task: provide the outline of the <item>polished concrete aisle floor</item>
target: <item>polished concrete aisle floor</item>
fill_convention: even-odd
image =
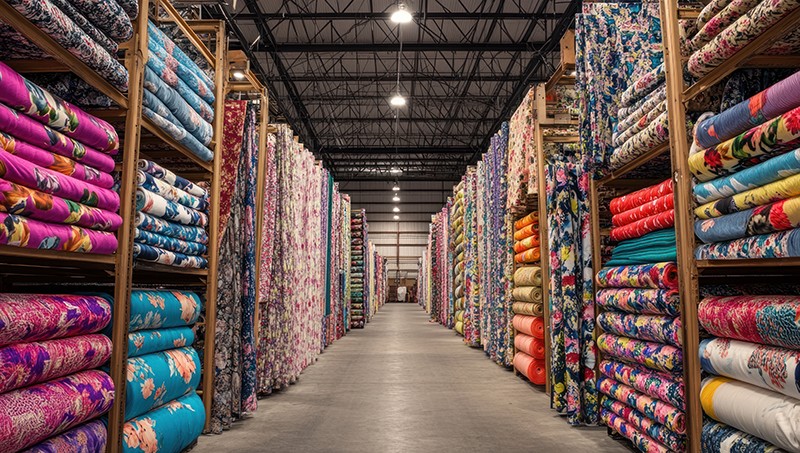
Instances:
[[[629,450],[607,436],[605,428],[574,428],[549,408],[549,399],[543,392],[487,359],[482,350],[466,347],[454,332],[428,321],[428,316],[416,305],[387,304],[363,330],[355,330],[326,349],[317,362],[304,372],[296,384],[284,391],[260,400],[258,411],[221,435],[201,437],[194,453],[268,451],[273,452],[533,452],[625,452]]]

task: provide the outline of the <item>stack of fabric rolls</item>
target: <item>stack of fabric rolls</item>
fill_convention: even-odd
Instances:
[[[210,162],[213,158],[213,152],[209,147],[213,138],[213,126],[214,112],[212,106],[215,100],[213,80],[161,30],[152,23],[148,21],[148,59],[145,69],[143,99],[143,114],[165,132],[188,149],[203,161]]]
[[[209,203],[207,191],[195,184],[153,162],[142,159],[138,163],[137,177],[135,230],[134,257],[144,261],[185,268],[207,268],[208,261],[202,256],[207,253],[208,236],[207,229],[209,221],[207,211]]]
[[[596,321],[603,331],[596,341],[603,357],[599,367],[601,375],[597,385],[601,395],[601,420],[612,429],[628,439],[642,452],[684,451],[685,445],[685,402],[682,372],[682,327],[680,315],[676,256],[672,181],[667,181],[611,200],[612,225],[611,238],[619,242],[612,252],[611,260],[597,273],[596,303],[600,311]]]
[[[465,179],[463,176],[461,181],[454,190],[455,194],[452,209],[452,215],[450,218],[451,232],[450,237],[453,242],[453,278],[454,318],[454,329],[459,335],[464,335],[465,282],[465,248],[466,244],[465,240],[464,221],[464,191]]]
[[[696,209],[695,234],[705,243],[695,250],[696,259],[725,259],[800,257],[800,176],[800,72],[791,76],[725,111],[700,121],[696,127],[694,148],[700,150],[689,157],[689,166],[697,181],[692,192],[698,205]]]
[[[516,369],[536,385],[544,385],[546,381],[544,337],[545,333],[543,300],[542,295],[542,276],[541,267],[534,265],[539,263],[540,247],[538,212],[534,211],[515,222],[514,248],[519,266],[514,273],[512,296],[513,301],[512,310],[514,314],[512,323],[515,330],[514,341],[516,352],[513,359],[513,364]]]
[[[20,247],[104,254],[115,253],[118,242],[113,233],[123,223],[118,213],[120,197],[112,190],[114,162],[112,155],[118,153],[119,143],[117,133],[111,125],[58,98],[22,77],[6,65],[0,63],[0,187],[0,243]]]
[[[364,241],[364,210],[351,213],[351,262],[350,285],[351,294],[350,303],[350,324],[351,328],[363,328],[365,324],[365,255],[366,245]]]
[[[750,445],[749,451],[800,451],[800,324],[796,315],[800,312],[800,296],[712,296],[703,299],[698,306],[698,319],[703,329],[715,337],[701,341],[699,353],[702,369],[710,375],[702,382],[700,400],[707,418],[702,435],[703,451],[723,452],[723,445]]]
[[[133,26],[131,21],[138,16],[138,0],[8,0],[7,3],[15,9],[35,26],[121,91],[128,91],[128,74],[126,68],[116,59],[119,45],[129,40],[133,35]],[[25,38],[0,22],[0,40],[3,57],[24,55],[39,58],[47,56]],[[29,52],[19,52],[20,49],[29,49]]]
[[[470,346],[479,346],[481,342],[480,333],[480,323],[481,319],[479,293],[478,251],[477,180],[477,168],[471,167],[467,169],[465,184],[464,207],[464,234],[465,238],[464,257],[464,290],[465,294],[464,311],[464,339],[466,344]]]
[[[0,450],[10,452],[23,450],[35,452],[87,452],[98,453],[106,451],[107,431],[104,421],[98,419],[110,409],[114,400],[115,385],[107,373],[97,369],[105,364],[111,356],[112,344],[106,336],[98,333],[110,323],[112,311],[109,296],[97,295],[0,294],[0,437],[3,441]]]
[[[133,453],[143,451],[156,451],[164,453],[179,453],[201,435],[205,423],[205,411],[202,401],[196,392],[201,376],[201,362],[198,353],[192,346],[195,336],[193,328],[202,310],[201,299],[195,294],[190,292],[134,290],[131,295],[130,328],[128,343],[127,381],[125,400],[125,424],[123,430],[123,451]]]

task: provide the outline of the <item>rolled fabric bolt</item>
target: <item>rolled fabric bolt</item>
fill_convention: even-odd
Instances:
[[[537,262],[540,258],[540,248],[536,247],[525,251],[526,252],[519,253],[515,255],[515,262],[520,264],[525,263],[532,263]]]
[[[516,230],[520,230],[528,226],[538,222],[538,211],[533,211],[521,219],[515,222],[514,226]]]
[[[528,267],[523,267],[516,270],[514,274],[514,284],[517,286],[542,286],[542,272],[540,267],[534,266],[530,266]]]
[[[524,302],[542,302],[542,291],[541,287],[536,287],[532,286],[530,287],[517,287],[512,290],[512,297],[515,301]]]
[[[522,315],[515,315],[512,320],[513,327],[517,330],[528,335],[541,339],[544,339],[544,322],[542,317],[538,317]]]
[[[538,221],[534,223],[516,231],[514,234],[514,239],[518,241],[522,240],[531,236],[538,235],[539,226]]]
[[[516,314],[535,316],[539,317],[543,316],[544,312],[542,303],[518,302],[514,302],[512,306],[512,311]]]
[[[521,373],[527,377],[530,382],[536,385],[545,385],[546,379],[544,361],[535,359],[529,355],[519,351],[514,357],[513,363],[515,368]]]
[[[515,253],[521,253],[532,248],[540,246],[540,241],[538,235],[534,235],[524,239],[515,243],[514,248]]]
[[[543,360],[545,356],[545,346],[543,340],[524,334],[517,334],[514,340],[516,348],[536,359]]]

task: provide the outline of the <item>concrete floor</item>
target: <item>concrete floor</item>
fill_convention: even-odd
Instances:
[[[250,418],[240,421],[222,435],[201,437],[193,453],[270,451],[275,452],[526,452],[630,452],[622,444],[609,438],[604,427],[574,428],[549,408],[549,399],[543,392],[487,359],[483,351],[466,347],[455,333],[429,321],[427,315],[416,305],[387,304],[364,330],[355,330],[326,349],[317,362],[306,370],[296,384],[285,391],[260,400],[258,411]]]

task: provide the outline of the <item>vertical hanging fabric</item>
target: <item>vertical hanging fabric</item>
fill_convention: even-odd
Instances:
[[[477,204],[477,169],[469,168],[465,179],[464,222],[464,233],[465,237],[464,260],[465,265],[464,274],[465,310],[464,319],[464,341],[471,346],[479,346],[481,342],[480,333],[479,279],[478,266]]]

